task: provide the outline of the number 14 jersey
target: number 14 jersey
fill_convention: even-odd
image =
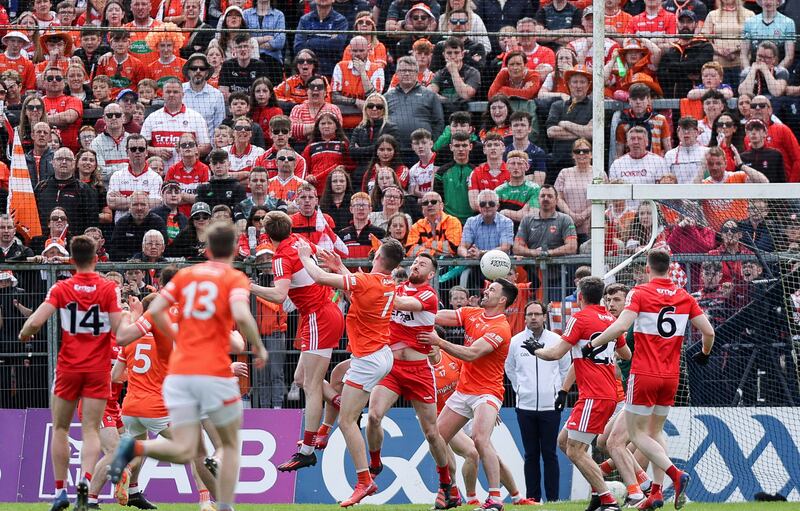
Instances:
[[[62,333],[62,343],[58,354],[57,371],[86,372],[109,372],[109,360],[113,359],[112,346],[114,339],[111,327],[110,314],[120,312],[119,293],[114,283],[93,273],[78,273],[68,279],[57,282],[48,292],[46,302],[58,309]]]
[[[176,303],[178,308],[178,316],[176,320],[178,326],[175,347],[169,363],[168,374],[200,375],[230,377],[230,333],[234,323],[230,305],[235,301],[249,301],[249,281],[243,273],[224,263],[214,262],[207,262],[180,270],[160,294],[171,303]]]

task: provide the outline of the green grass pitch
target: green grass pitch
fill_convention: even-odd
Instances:
[[[800,507],[797,502],[786,503],[756,502],[751,503],[721,504],[697,503],[689,503],[683,508],[688,511],[797,511]],[[305,504],[284,505],[254,504],[243,504],[235,506],[237,511],[332,511],[343,509],[337,505]],[[574,501],[565,503],[547,504],[540,506],[513,506],[506,503],[506,509],[513,510],[550,511],[582,511],[586,508],[587,502]],[[365,505],[356,505],[351,509],[358,511],[426,511],[430,510],[430,505]],[[43,502],[36,504],[0,503],[0,511],[40,511],[48,509],[47,503]],[[195,504],[165,504],[157,503],[159,511],[197,511],[199,507]],[[136,508],[118,506],[114,504],[101,504],[102,511],[132,511]],[[665,502],[664,510],[673,510],[672,502]],[[461,506],[458,511],[467,511],[472,508],[466,506]]]

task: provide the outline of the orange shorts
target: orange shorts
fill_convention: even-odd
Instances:
[[[109,399],[111,392],[111,377],[109,371],[91,372],[73,372],[60,370],[56,369],[53,387],[53,394],[62,399],[69,401],[75,401],[82,397],[96,399]]]
[[[395,359],[392,369],[389,374],[380,381],[379,385],[383,386],[408,400],[436,404],[436,389],[433,369],[427,359],[411,361],[399,360]]]
[[[332,302],[326,302],[326,304],[318,310],[308,315],[301,315],[294,347],[302,351],[311,351],[338,348],[340,340],[344,331],[344,318],[338,306]]]

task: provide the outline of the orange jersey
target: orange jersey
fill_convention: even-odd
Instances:
[[[348,347],[355,357],[362,357],[378,351],[389,343],[389,329],[392,313],[392,308],[395,292],[395,283],[391,276],[378,273],[368,273],[358,272],[351,275],[342,276],[345,291],[351,291],[351,306],[346,318],[346,328],[348,339]]]
[[[63,57],[56,62],[56,66],[61,70],[64,76],[66,76],[68,68],[71,63],[70,59],[66,57]],[[35,72],[37,76],[44,73],[47,68],[53,67],[49,60],[45,60],[36,64],[35,68]]]
[[[385,68],[387,64],[387,50],[383,43],[379,42],[371,42],[370,45],[367,58],[368,61],[374,63],[382,68]],[[352,55],[349,44],[345,49],[342,59],[344,61],[348,61],[352,60]]]
[[[277,175],[269,180],[267,193],[270,197],[280,199],[289,202],[293,202],[300,187],[305,184],[305,181],[293,174],[284,182]]]
[[[112,85],[112,91],[111,96],[115,97],[122,89],[129,88],[136,91],[139,80],[149,77],[146,69],[139,59],[129,54],[123,62],[118,64],[115,58],[109,58],[104,66],[98,65],[95,71],[95,76],[103,74],[107,75],[111,79]]]
[[[605,25],[608,30],[621,34],[625,32],[627,27],[632,17],[630,14],[620,9],[616,14],[610,16],[605,14]]]
[[[140,330],[147,333],[134,342],[124,347],[117,359],[127,364],[128,374],[128,390],[122,406],[122,414],[127,416],[149,418],[159,418],[168,416],[168,412],[164,403],[162,395],[162,386],[167,373],[170,351],[162,348],[162,342],[167,341],[164,346],[171,347],[173,342],[153,327],[150,315],[146,313],[135,323]]]
[[[147,36],[150,32],[148,30],[136,29],[133,22],[123,24],[123,28],[134,29],[130,31],[130,43],[129,52],[136,58],[146,67],[156,61],[160,57],[156,48],[150,48],[145,40]],[[162,25],[161,21],[153,20],[149,28],[152,29]],[[176,55],[180,48],[174,48]],[[182,77],[182,73],[178,76]]]
[[[706,200],[702,202],[703,208],[709,227],[717,231],[721,230],[721,228],[725,221],[732,219],[738,221],[746,219],[748,215],[747,210],[747,200],[712,199],[714,200]],[[741,184],[747,182],[747,175],[744,171],[732,172],[725,171],[722,183],[736,183]],[[703,185],[715,183],[709,176],[702,181]]]
[[[434,372],[436,392],[437,415],[440,413],[449,397],[456,389],[461,371],[462,361],[455,358],[443,351],[440,351],[441,357],[439,363],[434,366]]]
[[[169,374],[205,375],[223,377],[231,377],[229,350],[231,326],[234,322],[231,310],[231,304],[236,301],[249,301],[250,282],[243,273],[223,263],[211,261],[180,270],[166,287],[162,288],[161,295],[171,303],[177,303],[179,314],[177,319],[178,331],[175,347],[169,366]]]
[[[0,53],[0,72],[8,70],[16,71],[21,76],[23,92],[36,90],[36,76],[34,64],[28,59],[21,56],[15,59],[11,59],[4,53]]]
[[[504,366],[511,336],[510,327],[504,315],[486,316],[484,309],[479,307],[463,307],[456,311],[459,325],[464,327],[465,331],[464,345],[468,347],[480,339],[492,345],[493,351],[471,362],[463,362],[462,370],[457,389],[461,393],[471,395],[491,394],[502,401],[504,393],[503,379],[504,375]]]
[[[179,57],[175,57],[171,62],[166,64],[162,63],[160,59],[155,60],[153,63],[149,65],[148,70],[150,77],[156,81],[158,85],[157,93],[160,98],[162,95],[163,84],[170,78],[175,78],[182,82],[183,80],[183,75],[182,68],[186,61]]]

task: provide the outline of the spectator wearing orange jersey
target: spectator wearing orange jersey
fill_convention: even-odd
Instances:
[[[289,211],[292,213],[297,210],[295,200],[300,188],[305,182],[294,174],[296,160],[301,157],[290,147],[286,147],[279,150],[275,159],[277,166],[277,173],[275,177],[269,179],[268,183],[267,194],[270,198],[282,200],[289,204]]]
[[[275,93],[279,101],[289,102],[296,104],[300,104],[308,99],[308,91],[306,87],[306,82],[313,76],[317,74],[318,66],[318,61],[316,56],[313,51],[306,49],[302,49],[295,57],[293,66],[295,74],[289,77],[278,85],[275,89]],[[323,77],[326,87],[326,93],[327,101],[330,101],[330,86],[328,83],[327,78]]]
[[[136,86],[141,79],[149,77],[147,71],[139,59],[130,54],[130,33],[125,30],[113,30],[109,37],[112,50],[112,54],[110,58],[101,59],[94,74],[105,74],[111,78],[113,86],[112,95],[117,95],[122,89],[130,89],[136,92]]]
[[[21,78],[24,89],[29,90],[35,89],[36,85],[36,76],[33,63],[27,58],[20,53],[23,47],[31,42],[24,33],[17,31],[11,31],[2,37],[2,42],[6,47],[5,51],[0,55],[0,72],[11,70],[16,71]]]
[[[369,43],[368,60],[383,69],[387,64],[388,58],[386,48],[383,43],[379,41],[377,35],[374,34],[370,35],[365,35]],[[360,11],[356,16],[353,28],[357,31],[374,32],[376,28],[375,22],[370,11]],[[351,60],[352,57],[349,45],[345,49],[342,61]]]
[[[369,43],[364,36],[354,36],[348,47],[351,54],[351,60],[340,61],[334,68],[332,80],[332,95],[333,103],[339,105],[352,105],[361,110],[367,97],[374,92],[382,92],[385,82],[383,68],[368,60]],[[343,117],[344,129],[350,129],[356,126],[361,120],[359,114],[352,114]]]
[[[462,225],[458,218],[444,213],[444,206],[441,196],[436,192],[426,192],[419,203],[422,208],[423,218],[419,220],[411,227],[406,241],[407,255],[412,258],[422,252],[437,256],[455,257],[462,238]]]
[[[605,26],[608,33],[615,33],[619,34],[624,33],[632,16],[620,8],[620,0],[605,0]]]
[[[157,60],[159,56],[157,45],[146,41],[152,30],[162,27],[162,22],[151,17],[152,4],[152,0],[131,0],[130,6],[130,10],[133,15],[133,21],[122,26],[127,29],[131,29],[130,41],[131,39],[130,52],[146,66],[148,66]],[[174,46],[176,55],[182,44]]]
[[[155,80],[158,85],[157,93],[160,97],[162,94],[162,87],[166,80],[170,78],[183,79],[183,67],[186,61],[176,55],[178,50],[183,44],[184,38],[178,27],[171,23],[167,23],[158,27],[154,30],[148,33],[145,42],[148,47],[156,48],[158,57],[155,61],[150,64],[149,69],[150,76]]]

